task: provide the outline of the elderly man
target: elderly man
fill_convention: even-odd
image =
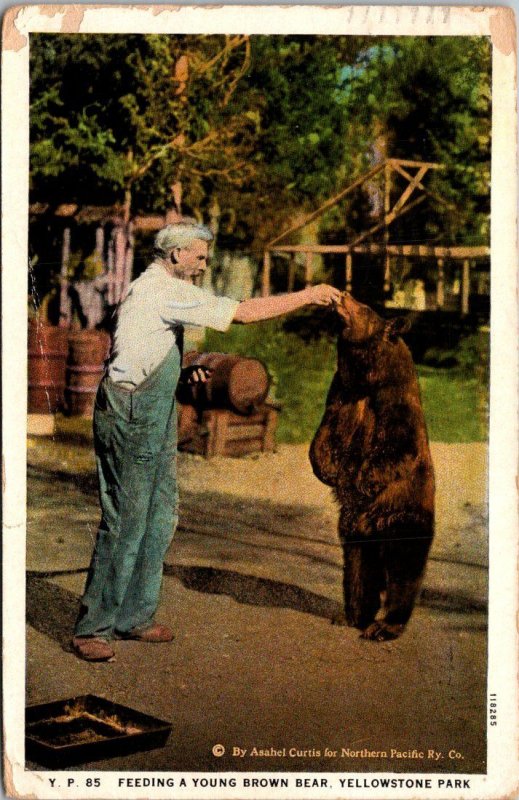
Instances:
[[[233,323],[249,323],[279,316],[310,304],[327,305],[339,299],[339,290],[324,284],[289,294],[241,301],[215,296],[193,285],[193,278],[206,270],[211,231],[193,220],[184,219],[159,231],[155,240],[154,262],[130,285],[128,293],[119,308],[111,356],[97,395],[94,414],[94,436],[102,517],[73,641],[74,652],[87,661],[109,661],[114,659],[113,639],[131,639],[148,643],[170,642],[174,634],[168,627],[154,622],[161,586],[164,556],[172,539],[178,519],[177,508],[178,498],[176,474],[177,424],[175,393],[179,380],[206,380],[204,370],[181,370],[183,324],[206,326],[223,332]]]

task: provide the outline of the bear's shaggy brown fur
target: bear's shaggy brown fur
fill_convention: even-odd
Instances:
[[[418,384],[410,352],[399,336],[409,325],[403,317],[384,322],[370,307],[361,304],[345,293],[337,309],[342,325],[338,341],[338,368],[329,390],[324,417],[311,445],[310,458],[314,473],[324,483],[332,486],[340,506],[339,534],[343,549],[344,623],[363,629],[363,638],[379,640],[395,638],[401,634],[412,612],[434,532],[434,475]],[[381,592],[385,592],[385,613],[382,620],[374,620],[381,607]]]

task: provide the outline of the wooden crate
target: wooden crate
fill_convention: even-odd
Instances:
[[[179,404],[179,450],[203,455],[207,458],[217,455],[235,457],[256,452],[272,452],[275,448],[275,435],[278,411],[273,404],[268,402],[263,404],[254,412],[248,415],[241,415],[227,409],[207,409],[199,412],[192,406]]]

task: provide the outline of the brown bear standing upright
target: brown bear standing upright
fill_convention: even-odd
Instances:
[[[369,306],[358,303],[346,292],[337,308],[343,328],[338,341],[338,367],[327,397],[325,414],[311,445],[310,458],[314,472],[321,481],[333,487],[340,506],[339,532],[343,554],[344,623],[363,629],[363,638],[379,640],[395,638],[401,634],[412,613],[434,532],[434,474],[418,384],[410,351],[398,335],[408,329],[408,321],[402,318],[384,321]],[[386,592],[384,619],[374,621],[381,605],[381,592]]]

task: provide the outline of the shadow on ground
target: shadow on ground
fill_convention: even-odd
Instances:
[[[283,608],[309,614],[316,617],[332,620],[340,610],[340,603],[295,585],[238,573],[233,571],[204,567],[190,567],[165,565],[164,574],[179,579],[186,589],[199,592],[227,596],[239,603],[274,608]]]
[[[166,565],[164,567],[164,576],[178,579],[186,589],[207,594],[228,596],[238,603],[261,607],[288,609],[332,621],[341,610],[340,603],[298,586],[268,579],[238,573],[234,571],[207,567]],[[48,580],[61,575],[86,573],[86,570],[65,570],[52,573],[27,573],[27,623],[39,632],[53,639],[66,651],[71,651],[70,642],[75,621],[79,610],[80,598],[70,591]],[[422,596],[420,604],[443,611],[458,612],[457,607],[447,608],[444,597],[437,600]],[[484,630],[487,626],[477,623],[477,629]]]
[[[338,603],[301,587],[221,569],[164,565],[164,575],[178,579],[186,589],[209,594],[229,596],[239,603],[257,606],[289,609],[331,620],[341,610]],[[52,573],[27,573],[27,622],[37,631],[52,638],[64,649],[70,650],[71,633],[79,610],[79,596],[47,579],[66,574],[76,574],[87,570],[63,571]]]
[[[178,538],[164,569],[165,576],[178,579],[186,589],[207,594],[225,595],[242,604],[292,610],[332,621],[340,609],[339,597],[342,555],[333,520],[324,520],[321,508],[306,505],[282,504],[267,500],[247,501],[241,497],[214,491],[183,491]],[[86,571],[87,563],[84,559],[71,563],[67,555],[75,550],[81,538],[83,549],[85,522],[76,515],[92,508],[92,525],[97,525],[97,480],[95,474],[75,474],[66,471],[33,466],[29,468],[29,512],[49,504],[64,504],[66,511],[62,519],[52,512],[49,523],[59,543],[56,547],[56,564],[41,566],[35,562],[27,580],[27,620],[32,627],[57,641],[61,647],[68,649],[72,630],[79,606],[79,598],[48,578]],[[455,586],[424,585],[418,605],[449,612],[484,611],[486,606],[466,593],[458,593]],[[472,573],[480,569],[478,565],[432,555],[431,560],[443,565],[462,565]],[[253,575],[257,563],[274,577]],[[335,600],[325,596],[328,590],[337,596]],[[217,566],[202,563],[212,560]],[[35,538],[36,554],[40,545]],[[279,580],[284,574],[289,580]]]
[[[39,465],[37,466],[29,464],[27,468],[27,476],[30,488],[32,487],[35,492],[43,489],[47,490],[51,488],[54,493],[59,493],[59,484],[76,489],[82,493],[96,498],[98,495],[98,487],[97,476],[95,472],[83,472],[79,473],[63,470],[58,470]],[[31,503],[31,499],[32,491],[29,494],[29,506]]]
[[[61,587],[42,577],[29,573],[27,577],[26,598],[26,622],[37,631],[56,641],[65,651],[71,651],[71,640],[75,622],[79,611],[80,598],[68,590]]]

